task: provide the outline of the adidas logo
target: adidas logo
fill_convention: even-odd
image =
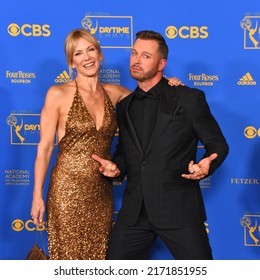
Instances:
[[[71,79],[67,72],[66,71],[65,69],[63,72],[56,77],[55,82],[58,83],[64,83],[70,81],[68,80],[72,80]]]
[[[256,85],[256,81],[254,81],[250,73],[248,72],[247,71],[246,75],[245,75],[241,78],[240,79],[237,83],[239,85]]]

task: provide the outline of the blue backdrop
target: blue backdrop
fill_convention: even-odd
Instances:
[[[30,218],[31,201],[34,177],[33,170],[40,130],[39,119],[46,92],[51,85],[66,82],[69,78],[63,47],[65,36],[74,28],[84,27],[93,33],[99,40],[105,56],[105,62],[100,72],[101,82],[121,84],[131,89],[135,88],[136,82],[130,78],[128,69],[130,53],[136,31],[150,29],[163,33],[170,50],[165,76],[178,76],[187,86],[201,88],[205,93],[212,111],[219,123],[230,146],[230,154],[224,163],[213,176],[201,181],[201,185],[208,215],[207,227],[215,259],[260,259],[260,187],[259,183],[260,133],[259,111],[260,83],[259,59],[260,55],[260,1],[222,0],[176,1],[172,0],[154,1],[138,1],[134,0],[124,3],[120,0],[80,1],[50,1],[14,0],[10,2],[0,1],[0,50],[1,56],[0,77],[0,156],[0,259],[25,259],[27,253],[35,240],[35,231],[42,231],[46,239],[45,227],[35,228]],[[159,239],[152,250],[152,259],[171,259],[171,255]],[[115,218],[120,205],[125,183],[113,186],[115,199]],[[46,196],[49,179],[48,172],[44,190]],[[118,139],[115,135],[113,150]],[[199,157],[204,147],[199,147]],[[52,159],[52,164],[57,151],[57,147]]]

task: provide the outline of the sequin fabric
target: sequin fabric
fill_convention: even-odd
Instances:
[[[74,97],[67,119],[65,131],[65,135],[59,143],[59,150],[54,168],[51,173],[50,184],[47,199],[47,220],[48,242],[50,259],[55,260],[96,260],[105,259],[107,248],[108,238],[112,225],[113,207],[112,186],[111,181],[104,177],[98,170],[100,164],[92,159],[90,155],[94,153],[104,158],[110,159],[111,156],[110,151],[112,140],[117,127],[115,111],[107,93],[104,98],[105,111],[103,121],[101,128],[98,131],[77,87]]]

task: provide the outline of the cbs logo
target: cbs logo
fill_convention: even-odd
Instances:
[[[256,128],[252,126],[249,126],[245,128],[244,131],[244,136],[249,139],[252,139],[256,137],[257,136],[259,136],[260,138],[260,128],[258,129],[256,129]]]
[[[43,231],[47,228],[46,227],[44,222],[43,225],[39,226],[35,226],[32,220],[31,219],[26,221],[25,222],[20,219],[17,219],[12,222],[12,229],[17,232],[19,232],[25,229],[28,231]]]
[[[8,26],[7,30],[10,35],[15,37],[21,34],[27,37],[31,36],[36,37],[41,37],[39,36],[48,37],[51,35],[50,29],[50,26],[46,24],[42,25],[36,24],[25,24],[21,26],[18,25],[14,23],[13,23]]]
[[[207,27],[205,26],[200,27],[194,26],[189,26],[191,27],[186,26],[182,26],[182,27],[178,29],[174,26],[168,26],[165,31],[166,36],[170,39],[173,39],[177,37],[178,36],[182,38],[183,39],[187,39],[189,38],[194,39],[201,38],[199,39],[204,39],[208,37]]]

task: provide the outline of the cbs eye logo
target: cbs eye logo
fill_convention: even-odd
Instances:
[[[9,34],[13,36],[18,36],[20,32],[20,27],[16,24],[11,24],[7,27],[9,28],[7,29]]]
[[[27,37],[31,36],[36,37],[41,37],[39,36],[48,37],[51,35],[50,29],[50,26],[46,24],[42,25],[36,24],[24,24],[21,26],[15,23],[11,23],[13,24],[9,24],[9,25],[7,28],[8,34],[14,37],[15,37],[21,34]]]
[[[168,26],[165,31],[166,36],[171,39],[173,39],[177,37],[178,35],[178,29],[174,26]]]
[[[256,137],[257,136],[259,136],[260,138],[260,129],[256,129],[256,128],[252,126],[249,126],[245,128],[244,131],[244,136],[249,139],[252,139]]]

